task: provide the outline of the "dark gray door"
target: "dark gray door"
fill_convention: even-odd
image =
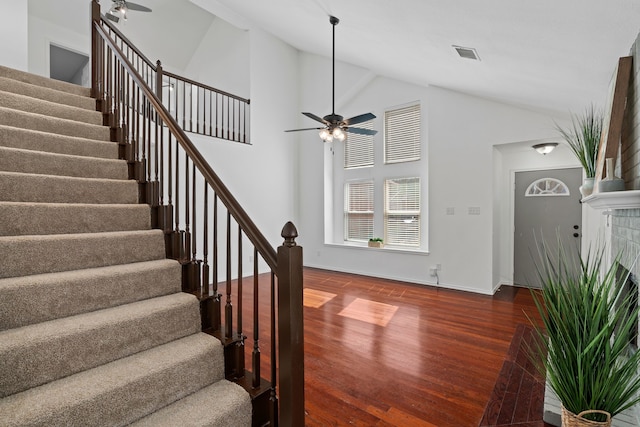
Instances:
[[[515,173],[514,258],[514,284],[522,286],[535,287],[539,286],[534,259],[538,257],[536,242],[543,238],[555,253],[557,247],[556,243],[559,236],[566,251],[577,257],[579,252],[582,229],[582,218],[579,187],[582,181],[582,170],[578,168],[520,172]]]

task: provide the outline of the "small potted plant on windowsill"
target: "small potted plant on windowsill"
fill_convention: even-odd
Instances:
[[[383,246],[383,239],[381,238],[376,238],[378,237],[369,239],[368,244],[369,247],[380,248],[384,247]]]

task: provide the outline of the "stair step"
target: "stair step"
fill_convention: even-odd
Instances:
[[[58,103],[35,98],[25,95],[10,92],[0,91],[0,107],[44,115],[54,118],[59,118],[79,122],[102,126],[102,113],[77,107],[64,105]]]
[[[34,174],[95,178],[115,179],[124,180],[128,179],[128,169],[126,161],[114,159],[103,159],[69,155],[49,153],[13,148],[0,147],[0,170],[4,171]]]
[[[0,331],[24,326],[125,304],[178,292],[181,290],[181,265],[175,260],[163,259],[159,260],[70,271],[0,279]]]
[[[0,172],[0,199],[4,201],[21,202],[66,203],[109,204],[126,204],[138,202],[138,183],[132,180],[118,180],[91,178],[63,177],[51,175],[28,174],[13,172]]]
[[[2,125],[0,123],[0,146],[29,150],[39,151],[62,154],[111,159],[118,159],[118,144],[110,141],[86,139],[86,138],[73,137],[52,133]]]
[[[199,303],[195,296],[180,292],[173,294],[92,312],[0,332],[0,358],[3,362],[0,372],[0,397],[4,397],[146,350],[195,333],[200,331]]]
[[[35,130],[57,134],[90,139],[108,141],[110,140],[110,131],[109,127],[95,124],[84,123],[72,120],[58,118],[36,113],[26,112],[4,107],[0,107],[0,125],[4,125]]]
[[[40,236],[8,236],[0,237],[0,258],[2,265],[0,272],[0,278],[24,276],[106,266],[164,259],[165,253],[164,233],[160,230],[149,230],[147,231],[131,231],[96,233],[48,235]]]
[[[198,333],[146,351],[13,395],[0,400],[0,410],[3,426],[9,427],[18,426],[119,426],[126,425],[218,381],[223,379],[222,347],[218,341],[203,333]]]
[[[132,424],[131,427],[172,427],[176,426],[189,427],[212,427],[216,426],[235,427],[246,427],[251,425],[251,414],[252,410],[250,397],[244,389],[238,385],[225,380],[221,380],[158,411]]]
[[[77,204],[53,203],[4,202],[0,202],[0,236],[63,234],[121,231],[144,230],[151,228],[150,222],[151,218],[149,205],[140,204]]]
[[[82,96],[58,90],[35,85],[12,79],[5,77],[0,77],[0,91],[8,92],[25,95],[30,97],[84,109],[92,111],[96,111],[96,103],[95,99],[86,96]]]
[[[17,70],[3,66],[0,66],[0,76],[27,83],[34,85],[66,92],[75,94],[80,96],[89,97],[91,93],[90,87],[88,88],[62,81],[56,80],[30,73],[23,71]]]

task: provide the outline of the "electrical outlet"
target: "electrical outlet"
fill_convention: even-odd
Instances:
[[[437,270],[439,269],[435,266],[431,266],[429,270],[430,270],[430,274],[433,278],[434,277],[437,275]]]
[[[442,266],[441,265],[439,262],[436,266],[437,271],[441,271]]]
[[[249,255],[248,259],[249,263],[253,262],[253,255]]]

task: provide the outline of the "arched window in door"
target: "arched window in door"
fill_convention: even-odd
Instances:
[[[531,183],[528,187],[525,193],[525,197],[550,196],[570,196],[570,191],[567,185],[563,182],[554,178],[541,178]]]

